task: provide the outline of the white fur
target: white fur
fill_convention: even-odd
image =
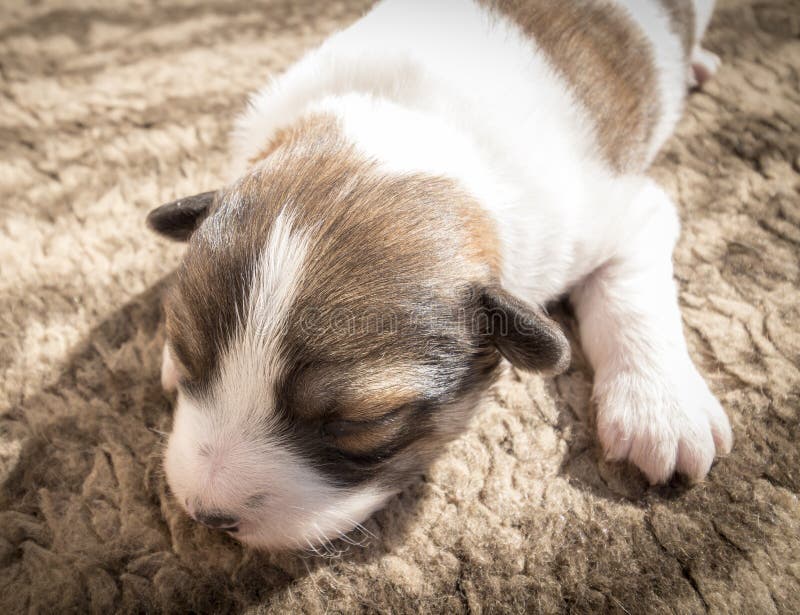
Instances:
[[[690,87],[702,87],[708,80],[712,78],[719,68],[721,62],[720,57],[698,45],[693,50],[691,61],[691,66],[689,69],[689,83]]]
[[[712,16],[716,0],[693,0],[693,3],[695,15],[695,40],[699,42],[702,38],[707,28]]]
[[[333,36],[252,98],[250,109],[237,122],[234,167],[238,175],[275,132],[305,114],[322,111],[337,115],[348,138],[388,173],[424,172],[451,177],[476,197],[496,223],[503,250],[503,282],[508,289],[531,303],[542,303],[572,290],[579,318],[583,344],[595,371],[600,439],[610,458],[632,460],[653,482],[667,479],[676,468],[697,480],[706,474],[715,454],[730,450],[731,434],[726,416],[691,362],[684,342],[672,275],[671,252],[679,230],[674,207],[663,192],[643,177],[616,175],[601,158],[592,121],[545,55],[510,22],[466,1],[386,0],[349,28]],[[275,436],[269,435],[271,383],[281,368],[280,356],[270,346],[299,280],[306,240],[285,218],[275,228],[254,281],[259,289],[244,319],[247,324],[226,359],[213,400],[191,400],[181,394],[167,458],[168,477],[178,497],[196,497],[201,505],[249,516],[239,537],[254,544],[270,546],[323,540],[347,529],[381,505],[389,495],[367,486],[353,492],[333,489]],[[680,43],[658,1],[619,0],[653,45],[662,114],[647,156],[649,162],[672,130],[680,112],[686,75]],[[264,493],[270,504],[250,513],[244,508],[247,498]],[[212,455],[198,455],[201,444],[211,445]],[[208,231],[225,238],[212,220]],[[712,3],[698,0],[704,12]]]
[[[302,269],[308,249],[309,239],[302,229],[294,228],[291,216],[284,209],[276,218],[257,267],[252,276],[249,299],[244,313],[240,314],[237,335],[222,358],[215,402],[226,409],[221,414],[236,425],[252,422],[263,424],[266,419],[265,414],[274,405],[273,390],[275,382],[282,370],[282,357],[278,350],[277,345],[285,328],[297,287],[301,284]]]
[[[245,423],[225,416],[226,408],[216,403],[212,408],[179,392],[173,430],[168,445],[165,464],[168,480],[177,500],[192,513],[202,510],[236,516],[241,519],[236,538],[253,546],[268,548],[311,548],[350,530],[382,504],[390,494],[370,486],[352,492],[331,486],[269,429],[269,411],[264,415],[265,424],[258,425],[254,412]]]

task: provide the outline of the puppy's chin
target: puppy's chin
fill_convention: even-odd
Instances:
[[[329,542],[343,537],[366,521],[372,513],[384,506],[393,494],[368,487],[331,493],[327,509],[300,511],[293,507],[281,508],[279,504],[255,513],[252,522],[245,522],[240,529],[230,535],[250,547],[272,551],[293,550],[308,550],[316,552],[325,552]]]
[[[312,550],[351,531],[387,502],[394,492],[368,483],[350,487],[340,487],[333,484],[280,440],[262,432],[255,439],[248,423],[224,421],[181,394],[178,399],[173,430],[168,443],[164,463],[167,481],[177,501],[190,517],[203,524],[203,516],[230,519],[221,530],[249,546],[271,550]]]

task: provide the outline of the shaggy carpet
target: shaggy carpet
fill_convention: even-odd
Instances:
[[[796,0],[727,0],[718,9],[706,41],[724,59],[719,77],[692,99],[678,131],[652,172],[680,204],[684,233],[674,256],[685,327],[693,357],[730,414],[736,438],[733,454],[717,462],[705,483],[649,488],[636,469],[603,462],[594,434],[589,370],[577,347],[569,373],[551,380],[508,370],[484,403],[470,432],[451,445],[425,475],[366,523],[366,531],[331,555],[257,553],[189,522],[166,494],[160,459],[163,432],[170,431],[170,400],[160,392],[158,377],[162,330],[159,294],[182,249],[147,234],[142,221],[150,208],[175,197],[219,186],[225,175],[228,130],[247,93],[366,8],[363,2],[178,0],[41,0],[5,0],[0,7],[0,533],[0,612],[410,612],[561,612],[800,613],[800,336],[800,201],[800,3]],[[575,331],[567,309],[561,318]]]

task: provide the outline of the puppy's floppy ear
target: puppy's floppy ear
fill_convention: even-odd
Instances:
[[[525,370],[561,373],[568,367],[570,359],[570,348],[568,340],[558,325],[539,309],[527,304],[498,286],[483,287],[480,295],[482,328],[502,355],[514,366]]]
[[[214,201],[216,192],[210,191],[179,199],[163,205],[151,211],[147,217],[147,224],[155,232],[170,239],[181,241],[186,241],[198,227],[207,214]]]

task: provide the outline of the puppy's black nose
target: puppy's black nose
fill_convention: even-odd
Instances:
[[[198,522],[210,528],[224,530],[233,532],[237,531],[240,519],[233,515],[222,513],[218,511],[198,511],[194,516]]]

